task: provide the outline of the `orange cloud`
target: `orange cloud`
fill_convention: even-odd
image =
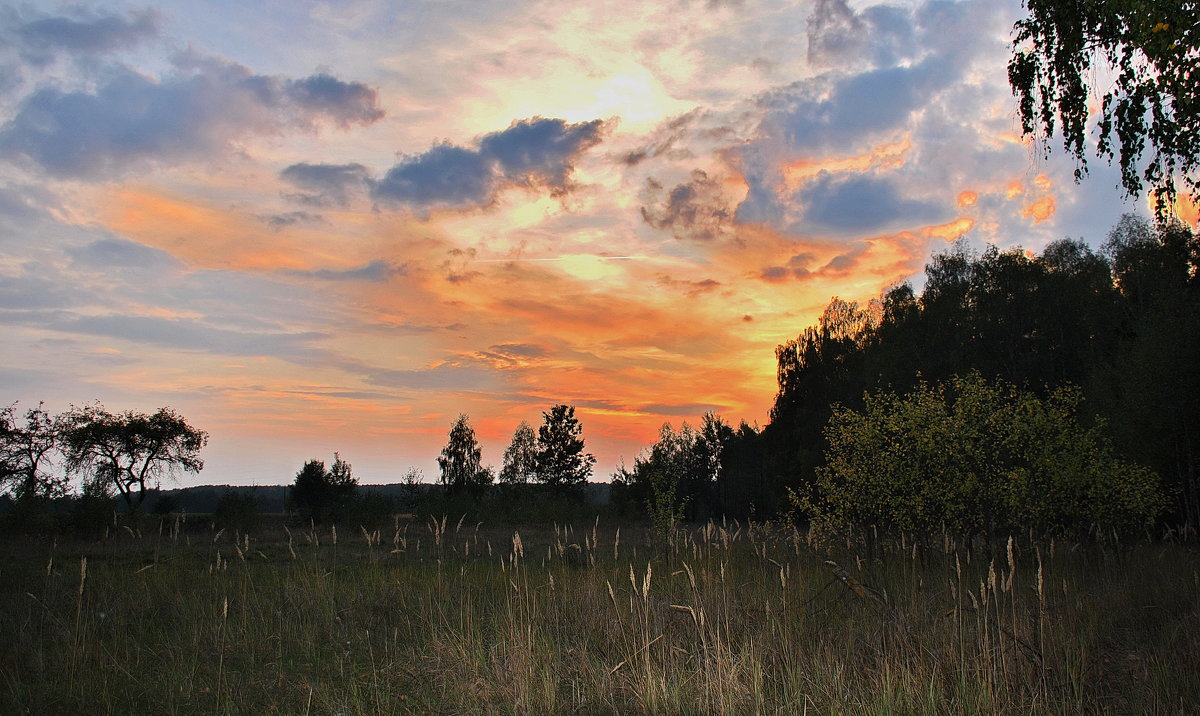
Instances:
[[[1005,189],[1005,195],[1006,199],[1012,200],[1025,192],[1023,183],[1019,180],[1014,180],[1009,183]]]
[[[357,230],[359,222],[348,216],[338,216],[336,233],[329,226],[291,227],[286,231],[273,231],[263,217],[230,208],[224,208],[193,198],[184,199],[159,191],[137,188],[124,188],[97,198],[96,213],[100,221],[114,232],[169,253],[189,265],[213,269],[272,271],[283,269],[346,268],[361,264],[369,254],[353,250],[358,246],[343,239]]]
[[[930,227],[926,230],[929,235],[942,239],[948,242],[954,241],[973,229],[975,225],[974,219],[961,217],[953,221],[948,223]]]
[[[912,144],[910,135],[907,134],[898,141],[877,146],[865,154],[849,157],[814,160],[801,160],[785,165],[782,171],[788,187],[794,188],[822,172],[866,171],[875,168],[891,169],[903,166]]]
[[[973,206],[977,203],[979,196],[978,192],[970,190],[966,190],[959,193],[957,197],[957,204],[960,208],[964,208]]]
[[[1176,195],[1174,203],[1169,208],[1171,213],[1181,221],[1195,229],[1200,227],[1200,195],[1194,196],[1181,192]],[[1157,197],[1149,192],[1146,199],[1148,211],[1152,213],[1156,210],[1155,202]]]
[[[1047,220],[1053,216],[1056,210],[1056,199],[1052,196],[1046,196],[1026,206],[1022,212],[1022,216],[1033,219],[1034,224],[1039,223]]]

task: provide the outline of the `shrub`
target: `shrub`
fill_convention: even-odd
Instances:
[[[968,533],[1022,530],[1031,527],[1040,532],[1083,532],[1094,526],[1125,531],[1145,525],[1159,514],[1167,503],[1157,475],[1148,469],[1115,458],[1099,423],[1086,428],[1077,421],[1083,394],[1074,386],[1056,390],[1044,399],[1000,381],[990,383],[974,373],[934,387],[923,383],[907,395],[884,392],[866,396],[863,412],[837,407],[824,432],[829,444],[825,466],[818,470],[816,483],[807,491],[793,494],[794,503],[813,517],[816,525],[828,527],[869,526],[929,532],[941,526]]]

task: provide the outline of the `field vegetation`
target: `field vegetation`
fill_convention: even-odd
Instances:
[[[1031,540],[1028,535],[968,544],[947,535],[863,535],[807,532],[786,524],[722,521],[687,526],[586,523],[518,527],[477,523],[457,517],[397,518],[381,528],[291,527],[272,517],[254,532],[221,529],[202,517],[174,516],[112,526],[100,540],[13,539],[1,546],[0,597],[7,606],[0,622],[0,711],[7,713],[213,713],[366,714],[447,713],[879,713],[1095,713],[1186,714],[1200,710],[1200,554],[1171,536],[1133,544]]]

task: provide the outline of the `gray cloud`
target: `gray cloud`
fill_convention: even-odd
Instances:
[[[635,166],[647,160],[661,156],[674,159],[684,159],[694,155],[690,149],[681,146],[690,132],[695,131],[694,127],[705,115],[704,109],[699,107],[691,111],[668,120],[655,130],[646,144],[619,157],[620,162],[629,166]]]
[[[180,266],[179,262],[169,254],[161,250],[121,238],[107,238],[94,241],[77,250],[73,256],[74,262],[89,268],[119,266],[124,267],[161,269]]]
[[[42,187],[13,184],[5,184],[0,187],[0,215],[21,220],[30,220],[46,216],[50,210],[60,208],[58,199]]]
[[[490,366],[445,363],[427,369],[373,371],[366,375],[367,382],[378,386],[437,391],[461,391],[488,390],[498,387],[498,377]]]
[[[893,141],[906,132],[921,155],[896,172],[896,176],[912,177],[913,172],[942,172],[971,162],[963,157],[932,158],[944,141],[930,127],[950,124],[969,140],[942,153],[957,151],[960,147],[991,147],[978,126],[963,124],[953,107],[978,106],[982,99],[964,102],[963,92],[981,92],[978,81],[962,81],[975,59],[997,42],[987,28],[997,11],[992,3],[976,0],[953,2],[931,0],[911,9],[879,4],[854,13],[845,0],[818,0],[809,24],[809,63],[830,71],[765,93],[756,100],[762,116],[754,139],[728,153],[748,182],[748,193],[735,212],[735,223],[765,223],[780,231],[832,230],[836,232],[871,231],[899,221],[934,216],[933,205],[899,197],[871,170],[865,178],[823,178],[795,193],[779,170],[780,158],[814,160],[861,155],[884,142]],[[863,200],[853,207],[847,194],[853,189],[866,190]],[[923,174],[922,186],[945,185]],[[834,210],[850,209],[844,217],[832,214]]]
[[[831,148],[847,149],[859,147],[863,141],[895,130],[906,124],[913,112],[925,105],[937,91],[949,86],[957,79],[961,71],[937,57],[912,66],[886,67],[848,76],[802,81],[764,98],[763,103],[768,110],[764,123],[771,132],[783,138],[791,149],[803,151],[825,151]]]
[[[285,332],[241,331],[215,327],[207,323],[190,319],[171,319],[152,316],[120,314],[86,315],[60,310],[35,310],[0,313],[0,322],[27,325],[63,333],[89,335],[166,347],[171,349],[229,355],[258,356],[273,356],[297,362],[318,354],[311,344],[327,336],[316,332]]]
[[[659,403],[637,406],[637,410],[647,413],[675,417],[696,417],[708,412],[718,413],[726,409],[726,406],[711,404],[690,403],[670,404]]]
[[[809,18],[807,31],[808,43],[807,59],[810,65],[828,67],[849,55],[857,54],[866,41],[865,32],[865,24],[848,6],[844,0],[817,0],[812,14]]]
[[[34,18],[17,20],[13,33],[26,60],[36,64],[46,64],[59,52],[75,55],[96,56],[133,48],[143,41],[158,36],[160,17],[153,9],[132,12],[126,17],[114,14],[107,14],[81,8],[73,8],[68,16],[39,16]]]
[[[786,267],[780,266],[774,266],[765,268],[760,271],[759,278],[769,282],[778,282],[786,280],[792,277],[792,271]]]
[[[439,206],[461,207],[482,205],[489,202],[497,184],[496,172],[492,164],[480,152],[448,144],[441,144],[420,155],[407,158],[387,172],[383,179],[371,187],[371,197],[384,203],[399,203],[424,208]]]
[[[546,348],[539,345],[531,344],[506,343],[494,345],[489,348],[489,352],[494,354],[517,358],[535,358],[544,357],[548,354]]]
[[[728,232],[732,213],[726,203],[719,183],[700,170],[693,170],[689,182],[678,185],[669,191],[664,199],[660,199],[664,187],[653,179],[648,179],[641,198],[648,203],[640,209],[644,221],[655,228],[670,231],[676,238],[706,241],[715,239]]]
[[[937,205],[903,197],[892,182],[866,174],[839,175],[822,172],[819,176],[804,185],[795,197],[803,208],[798,229],[858,233],[884,230],[904,222],[932,223],[946,218],[945,210]]]
[[[357,82],[344,82],[328,74],[318,74],[302,79],[284,81],[282,92],[298,107],[331,120],[341,128],[346,128],[353,124],[368,125],[382,118],[385,113],[377,106],[377,91]]]
[[[921,16],[914,17],[908,9],[890,5],[874,5],[855,13],[844,0],[818,0],[808,21],[808,62],[812,67],[833,68],[869,63],[878,66],[889,66],[911,59],[929,46],[929,38],[920,37]]]
[[[666,274],[660,274],[657,278],[656,283],[661,286],[673,289],[680,290],[688,296],[696,296],[700,294],[712,292],[722,286],[720,282],[714,279],[710,278],[699,280],[692,280],[676,279]]]
[[[259,219],[265,223],[275,231],[279,231],[285,228],[299,224],[325,223],[324,217],[320,215],[304,211],[293,211],[259,217]]]
[[[365,166],[355,163],[341,165],[298,163],[286,167],[280,174],[280,178],[303,192],[287,194],[287,198],[307,205],[320,207],[335,206],[347,206],[352,193],[364,190],[371,174]]]
[[[342,83],[323,74],[297,81],[255,74],[241,65],[186,53],[174,59],[177,73],[159,81],[123,67],[116,68],[94,90],[68,92],[44,86],[25,98],[10,121],[0,129],[0,156],[29,162],[54,177],[94,179],[120,175],[139,166],[203,159],[229,150],[235,142],[252,135],[274,133],[288,127],[309,128],[324,120],[342,126],[375,122],[381,114],[375,104],[375,91],[357,83]]]
[[[21,275],[0,275],[0,309],[20,311],[66,307],[78,302],[78,296],[60,283],[42,277],[23,274]]]
[[[283,272],[288,275],[306,278],[313,278],[326,281],[350,281],[383,282],[394,276],[407,274],[407,265],[396,266],[387,261],[380,259],[370,262],[360,267],[344,270],[322,269],[311,271],[290,270]]]
[[[496,193],[505,186],[546,187],[555,196],[570,191],[570,176],[577,156],[600,141],[604,126],[601,120],[571,124],[559,119],[537,118],[514,122],[508,129],[486,135],[480,139],[476,149],[442,143],[421,154],[407,157],[388,171],[382,179],[371,184],[371,197],[381,204],[402,204],[421,211],[436,208],[467,208],[487,205],[493,201]]]

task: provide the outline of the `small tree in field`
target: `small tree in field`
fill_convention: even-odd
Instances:
[[[574,414],[575,410],[573,406],[559,404],[552,407],[550,411],[543,414],[544,421],[538,432],[537,477],[540,482],[552,487],[571,488],[582,487],[590,476],[596,460],[592,454],[584,452],[584,440],[582,436],[582,426]]]
[[[92,473],[89,479],[98,480],[116,489],[131,510],[139,509],[147,494],[147,485],[157,485],[163,476],[171,475],[176,469],[197,473],[204,467],[199,452],[207,444],[208,434],[188,424],[184,418],[173,410],[165,407],[151,415],[133,411],[112,414],[97,402],[83,407],[73,407],[61,417],[63,449],[68,469],[75,472],[88,471]]]
[[[1116,529],[1136,528],[1150,522],[1166,505],[1158,476],[1146,468],[1116,459],[1099,426],[1087,428],[1077,422],[1082,395],[1077,388],[1062,388],[1044,399],[1001,382],[989,383],[976,374],[939,386],[920,385],[910,394],[879,393],[866,396],[863,412],[837,407],[825,431],[830,446],[814,487],[792,498],[819,525],[893,528],[928,532],[943,526],[966,533],[1020,530],[1031,527],[1042,532],[1082,532],[1095,525]]]
[[[331,468],[327,470],[324,461],[314,459],[307,462],[297,474],[288,498],[289,507],[315,522],[335,522],[349,503],[353,501],[357,488],[357,480],[353,477],[351,465],[341,459],[340,454],[335,453],[335,460]]]
[[[448,437],[448,441],[437,460],[441,472],[440,481],[451,491],[479,492],[492,482],[492,471],[482,466],[481,461],[482,450],[466,415],[461,413],[452,426]]]

